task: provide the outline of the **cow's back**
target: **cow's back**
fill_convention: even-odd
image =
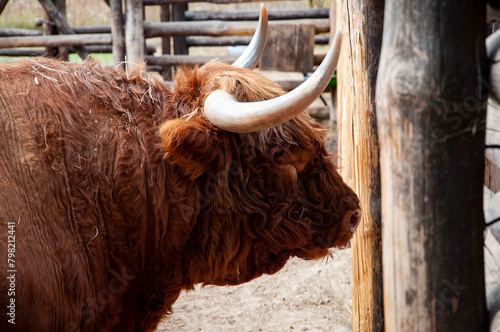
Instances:
[[[84,295],[90,288],[86,276],[88,269],[86,257],[81,250],[81,238],[71,222],[72,210],[71,200],[67,188],[66,167],[61,149],[49,146],[51,140],[49,135],[59,124],[52,119],[48,121],[37,107],[37,100],[40,96],[34,92],[34,87],[40,84],[36,75],[21,75],[13,77],[0,71],[0,147],[0,219],[3,239],[0,243],[0,253],[12,253],[10,261],[4,259],[0,261],[2,271],[12,278],[1,277],[0,307],[6,308],[13,300],[15,305],[14,316],[5,317],[7,310],[0,310],[0,324],[5,324],[10,320],[16,325],[4,326],[3,330],[48,330],[60,330],[71,325],[79,326],[85,301]]]
[[[0,306],[5,309],[12,299],[16,300],[15,325],[0,326],[0,330],[8,329],[50,331],[99,329],[104,330],[123,318],[123,294],[136,277],[137,271],[133,263],[144,252],[138,252],[126,242],[131,228],[137,225],[146,225],[147,189],[143,182],[151,155],[145,148],[158,145],[153,123],[158,120],[150,107],[147,116],[141,116],[139,108],[154,103],[150,94],[144,94],[144,87],[123,82],[119,74],[91,66],[76,66],[49,60],[28,60],[17,64],[0,66],[0,223],[4,239],[0,243],[0,252],[7,253],[10,239],[13,253],[11,266],[6,266],[7,260],[0,260],[0,269],[8,275],[1,278]],[[5,277],[15,275],[15,294],[9,296],[10,281]],[[10,318],[3,309],[0,313],[0,324],[6,324]],[[163,158],[159,153],[155,163]],[[12,237],[7,239],[10,228]]]

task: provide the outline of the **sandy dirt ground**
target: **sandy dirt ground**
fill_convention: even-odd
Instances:
[[[265,275],[248,283],[239,286],[223,287],[214,286],[198,287],[192,292],[183,292],[174,306],[174,313],[163,321],[157,331],[219,331],[223,332],[286,331],[334,331],[342,332],[351,331],[352,278],[351,273],[351,248],[332,250],[332,258],[315,261],[306,261],[293,257],[283,269],[274,275]]]

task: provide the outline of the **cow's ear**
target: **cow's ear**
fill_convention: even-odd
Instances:
[[[188,120],[176,119],[167,121],[160,127],[160,134],[167,158],[184,171],[192,180],[203,174],[211,163],[219,157],[219,139],[216,128],[198,118],[192,118]]]

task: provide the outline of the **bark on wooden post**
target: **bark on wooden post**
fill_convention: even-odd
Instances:
[[[144,60],[145,52],[145,45],[143,21],[144,13],[143,0],[126,0],[126,44],[127,62],[134,63],[138,63]]]
[[[484,216],[482,203],[483,191],[486,82],[487,78],[485,55],[485,1],[386,0],[383,42],[377,85],[377,119],[379,132],[382,200],[385,331],[487,331],[487,316],[485,298],[483,247]]]
[[[113,59],[115,66],[116,66],[125,61],[125,40],[123,26],[123,21],[122,0],[110,0],[111,16],[111,27],[113,43]]]
[[[380,175],[378,161],[378,144],[376,123],[375,88],[382,37],[384,0],[365,0],[357,1],[337,0],[335,12],[336,29],[343,31],[342,49],[337,71],[337,109],[338,139],[341,173],[344,179],[359,195],[363,212],[363,219],[351,243],[353,255],[353,331],[384,331],[383,312],[381,225],[380,194]]]

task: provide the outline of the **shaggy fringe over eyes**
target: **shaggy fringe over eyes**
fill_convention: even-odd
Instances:
[[[235,96],[239,102],[252,102],[272,99],[284,94],[284,90],[278,85],[260,74],[249,69],[236,68],[227,64],[212,61],[201,67],[190,68],[184,67],[177,72],[172,90],[172,100],[178,101],[176,105],[181,111],[180,116],[191,115],[191,112],[200,112],[203,117],[203,105],[208,95],[214,91],[220,89]],[[324,144],[325,132],[324,128],[312,120],[306,111],[301,115],[277,127],[255,133],[240,134],[243,140],[248,139],[248,146],[256,149],[260,152],[266,152],[270,144],[275,145],[291,144],[300,146],[302,150],[312,144],[316,150],[318,143]],[[208,127],[214,127],[206,120]]]

